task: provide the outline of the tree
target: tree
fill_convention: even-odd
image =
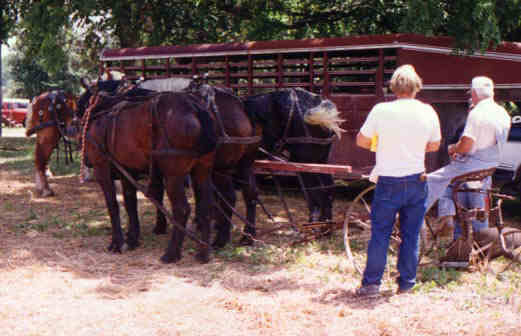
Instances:
[[[20,18],[17,31],[27,45],[26,51],[39,58],[39,63],[50,73],[57,71],[73,50],[77,53],[71,65],[94,72],[99,52],[106,47],[137,47],[141,46],[242,41],[343,36],[357,34],[376,34],[413,32],[429,35],[446,35],[454,37],[458,48],[469,51],[482,50],[502,40],[521,40],[521,0],[329,0],[139,0],[39,0],[18,0],[9,2],[8,8],[12,12],[19,13]]]

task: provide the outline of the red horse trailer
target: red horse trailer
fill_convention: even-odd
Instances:
[[[423,80],[424,87],[417,97],[421,100],[433,104],[440,118],[444,140],[449,139],[464,122],[467,114],[468,91],[472,77],[479,75],[490,76],[496,82],[496,100],[521,103],[521,43],[503,43],[485,52],[470,55],[457,53],[452,49],[453,41],[446,37],[429,37],[412,34],[393,34],[298,40],[267,41],[114,49],[107,49],[102,52],[100,71],[120,71],[129,79],[179,77],[189,78],[197,74],[208,73],[209,84],[231,88],[237,95],[250,95],[284,88],[299,87],[321,94],[335,102],[346,121],[343,126],[347,132],[334,144],[329,163],[351,165],[354,173],[367,173],[374,164],[374,153],[360,149],[355,145],[355,137],[370,110],[376,103],[393,99],[393,95],[388,89],[388,83],[394,70],[402,64],[413,64]],[[432,170],[447,163],[446,143],[442,143],[442,150],[427,156],[427,168]]]

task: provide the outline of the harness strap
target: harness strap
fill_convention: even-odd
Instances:
[[[173,217],[163,205],[159,202],[150,196],[146,188],[135,179],[115,158],[91,137],[87,133],[86,139],[91,143],[97,147],[98,149],[123,176],[128,179],[129,182],[157,207],[164,215],[167,220],[174,226],[185,233],[188,237],[197,243],[211,249],[211,245],[208,244],[197,238],[195,234],[181,225],[177,223]]]
[[[45,122],[39,124],[39,125],[33,127],[27,131],[27,136],[30,136],[35,133],[45,128],[55,126],[57,125],[57,122],[54,120],[50,120]]]

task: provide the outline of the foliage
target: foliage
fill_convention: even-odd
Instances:
[[[0,1],[0,44],[7,40],[16,22],[17,15],[16,14],[16,7],[13,6],[5,1]]]
[[[97,73],[96,66],[100,50],[109,47],[133,47],[159,45],[230,42],[252,40],[296,39],[366,34],[404,33],[411,32],[429,35],[447,35],[455,38],[455,47],[470,52],[484,49],[503,40],[521,40],[521,0],[462,0],[458,1],[442,0],[279,0],[141,0],[40,0],[16,0],[2,5],[2,23],[0,31],[0,38],[14,33],[24,41],[22,54],[33,55],[36,63],[52,78],[64,70],[76,77]],[[13,27],[15,14],[18,14],[18,25]]]
[[[521,41],[521,1],[517,0],[469,0],[449,1],[427,0],[408,0],[409,8],[403,21],[401,31],[417,32],[428,35],[447,35],[455,38],[455,48],[469,52],[485,50],[503,40],[510,41]]]

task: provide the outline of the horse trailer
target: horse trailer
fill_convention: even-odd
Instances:
[[[295,40],[267,41],[182,45],[134,48],[106,49],[101,53],[100,75],[107,71],[119,71],[128,79],[181,77],[186,78],[207,73],[209,84],[230,88],[239,96],[256,94],[286,88],[299,87],[324,96],[334,101],[345,120],[343,127],[346,131],[333,145],[329,161],[333,164],[351,165],[354,173],[366,174],[374,164],[374,153],[358,148],[355,142],[356,135],[371,109],[376,103],[395,99],[387,86],[396,67],[405,64],[412,64],[423,79],[423,88],[417,96],[420,100],[432,104],[440,117],[443,139],[441,151],[427,154],[427,166],[430,171],[446,164],[448,160],[446,139],[450,139],[458,128],[465,123],[468,107],[470,82],[474,76],[485,75],[494,79],[496,100],[510,103],[514,106],[521,102],[521,44],[506,42],[484,52],[471,54],[456,52],[453,47],[453,39],[446,37],[430,37],[413,34],[393,34]]]

